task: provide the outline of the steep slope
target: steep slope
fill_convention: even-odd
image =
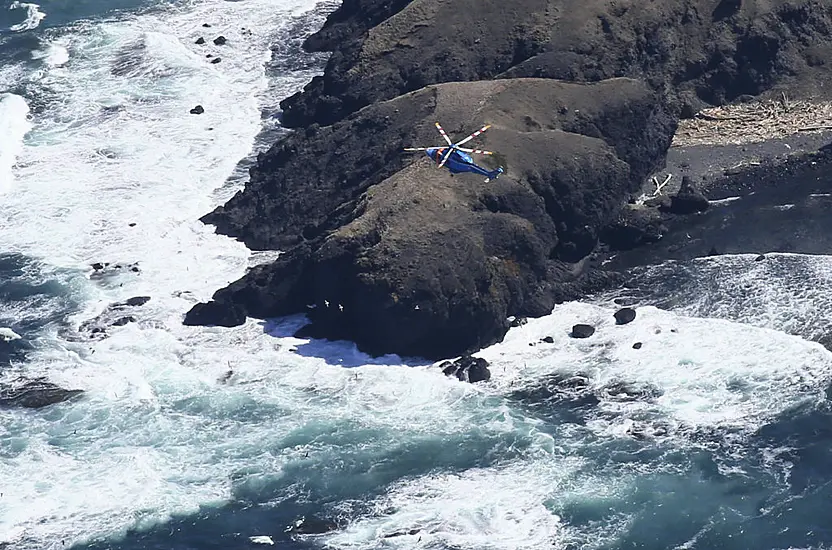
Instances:
[[[249,315],[262,317],[309,311],[317,334],[353,339],[365,350],[442,357],[471,350],[503,337],[507,316],[546,314],[557,300],[575,296],[603,280],[582,276],[574,264],[594,249],[598,230],[663,158],[676,126],[666,107],[644,83],[628,79],[615,79],[593,84],[572,84],[542,79],[515,79],[436,85],[368,107],[334,126],[298,132],[262,156],[247,188],[205,219],[224,233],[237,236],[253,248],[291,248],[272,265],[255,268],[246,277],[214,295],[218,304],[242,306]],[[463,174],[453,177],[424,158],[402,155],[403,145],[439,143],[433,124],[438,119],[452,135],[461,137],[486,121],[494,125],[483,140],[500,154],[507,172],[500,179],[484,185],[480,176]],[[186,322],[204,322],[196,309]]]
[[[298,127],[314,122],[329,124],[375,101],[388,99],[433,83],[494,78],[538,77],[580,81],[595,81],[621,76],[644,78],[657,90],[671,92],[680,113],[689,116],[705,103],[720,104],[748,94],[787,91],[796,98],[825,92],[831,79],[827,61],[832,53],[832,4],[816,0],[660,0],[516,0],[509,2],[486,0],[413,0],[365,34],[355,33],[341,43],[326,43],[334,52],[325,74],[282,103],[285,124]]]

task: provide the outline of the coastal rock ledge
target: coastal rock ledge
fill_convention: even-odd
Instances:
[[[605,273],[583,271],[578,263],[595,248],[599,229],[662,161],[677,126],[667,107],[645,83],[630,79],[612,79],[588,85],[541,79],[509,79],[432,86],[367,108],[329,127],[311,127],[288,137],[259,158],[246,189],[204,218],[222,233],[240,238],[251,248],[285,250],[275,263],[254,268],[245,277],[214,294],[215,310],[242,306],[250,316],[265,317],[307,312],[313,325],[304,334],[353,340],[365,351],[442,358],[477,349],[501,339],[508,327],[507,317],[547,315],[557,301],[574,298],[607,282]],[[496,159],[507,171],[489,184],[471,173],[452,176],[425,158],[402,154],[403,146],[435,143],[439,137],[433,125],[438,119],[452,136],[463,136],[486,121],[493,125],[487,134],[488,148],[501,153]]]
[[[228,320],[307,313],[312,324],[304,329],[305,336],[350,339],[369,354],[395,353],[436,359],[459,356],[500,340],[508,328],[507,318],[545,315],[559,301],[579,298],[617,280],[618,274],[591,267],[587,257],[601,245],[622,245],[620,231],[611,230],[650,174],[662,167],[680,116],[691,116],[703,106],[786,91],[795,98],[829,90],[832,49],[832,4],[810,0],[743,2],[680,0],[653,2],[590,0],[472,0],[459,5],[436,0],[347,0],[305,44],[308,50],[333,52],[324,74],[282,104],[284,125],[299,129],[258,156],[245,189],[202,219],[220,233],[240,239],[251,249],[284,251],[275,262],[253,268],[243,278],[216,292],[209,307],[199,305],[186,315],[185,324],[228,324]],[[499,154],[482,161],[488,167],[504,166],[505,174],[488,184],[473,174],[450,175],[423,156],[404,154],[401,148],[442,143],[433,125],[438,121],[457,140],[488,122],[493,127],[475,143]]]

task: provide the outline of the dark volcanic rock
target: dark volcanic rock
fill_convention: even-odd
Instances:
[[[285,529],[286,533],[298,535],[320,534],[332,531],[339,528],[338,523],[327,519],[323,519],[312,516],[308,517],[305,516],[298,519]]]
[[[223,36],[221,35],[217,37],[213,40],[214,44],[220,46],[218,45],[223,45],[227,43],[227,39]]]
[[[577,324],[573,326],[573,327],[570,335],[574,338],[587,338],[593,335],[596,329],[590,325],[584,324]]]
[[[368,30],[401,10],[413,0],[343,0],[340,6],[327,17],[326,21],[320,30],[306,38],[303,44],[304,49],[310,52],[317,52],[332,51],[338,48],[345,48],[352,44]]]
[[[205,41],[204,37],[200,37],[195,41],[195,45],[196,44],[200,45],[205,43]]]
[[[601,229],[599,237],[601,241],[607,244],[611,250],[629,250],[645,244],[659,241],[667,229],[659,211],[647,205],[628,204],[623,207],[614,221]]]
[[[659,209],[673,214],[686,215],[706,211],[709,207],[709,202],[707,198],[696,189],[690,177],[684,176],[679,190],[676,195],[671,196],[670,204],[666,206],[660,206]]]
[[[196,106],[191,109],[190,109],[189,113],[198,115],[204,113],[204,108],[200,105],[196,105]]]
[[[617,325],[622,325],[632,322],[636,317],[636,311],[632,308],[626,307],[622,308],[615,312],[614,316]]]
[[[8,385],[0,386],[0,406],[7,407],[40,408],[72,399],[81,394],[83,390],[67,390],[43,379],[28,380],[18,379]]]
[[[201,325],[231,327],[240,325],[244,323],[246,319],[245,311],[242,307],[235,304],[225,303],[220,303],[215,301],[211,301],[206,303],[201,303],[194,306],[186,315],[183,322],[186,325]]]
[[[823,90],[830,80],[829,68],[815,61],[832,57],[832,5],[814,0],[770,0],[737,5],[727,0],[716,6],[714,0],[665,0],[657,2],[590,0],[461,0],[449,4],[430,0],[396,1],[346,1],[334,21],[306,44],[314,49],[334,50],[324,75],[313,80],[302,92],[282,101],[284,123],[294,127],[312,123],[331,124],[376,101],[389,99],[434,83],[495,78],[538,77],[578,81],[595,81],[622,76],[643,78],[656,88],[670,90],[678,113],[692,108],[698,100],[718,105],[745,95],[785,90],[793,97]],[[363,31],[378,22],[368,33]]]
[[[512,317],[509,323],[509,326],[513,328],[525,325],[528,321],[526,317]]]
[[[832,146],[814,153],[790,156],[784,163],[765,163],[740,175],[715,179],[709,186],[709,198],[741,197],[737,200],[713,206],[692,220],[685,217],[668,215],[669,230],[659,242],[646,245],[638,249],[618,253],[606,264],[610,269],[625,270],[637,265],[660,264],[669,260],[687,260],[698,257],[722,254],[753,254],[758,258],[760,250],[800,254],[829,254],[832,249],[832,199],[828,195],[832,182]],[[781,205],[794,205],[786,209]]]
[[[250,248],[287,250],[273,264],[255,267],[242,279],[214,295],[216,301],[241,305],[250,316],[267,317],[307,311],[316,334],[353,340],[365,351],[441,358],[465,353],[501,339],[507,329],[506,317],[546,315],[556,302],[577,297],[591,287],[603,287],[613,276],[601,273],[583,274],[572,265],[593,250],[599,230],[662,157],[676,127],[659,100],[644,84],[626,78],[588,85],[533,79],[440,85],[370,107],[350,119],[327,128],[312,126],[260,155],[247,188],[204,219],[222,233],[241,238]],[[464,173],[454,178],[424,158],[402,155],[402,146],[436,142],[435,119],[455,136],[476,128],[484,118],[494,125],[487,134],[488,146],[501,153],[506,173],[486,186],[479,177]],[[476,103],[480,110],[475,120],[457,106]],[[557,105],[576,107],[564,112]]]
[[[62,335],[69,340],[76,341],[86,339],[98,340],[109,336],[109,328],[118,327],[137,321],[136,317],[124,314],[132,311],[148,302],[151,298],[147,296],[136,296],[121,302],[112,303],[97,316],[82,322],[75,333],[69,330],[63,330]]]
[[[690,116],[704,104],[785,90],[794,98],[829,89],[832,48],[832,5],[809,0],[770,0],[735,4],[710,0],[672,0],[649,2],[594,0],[463,0],[453,3],[425,0],[347,0],[305,47],[333,51],[324,74],[282,104],[284,125],[303,128],[258,157],[245,190],[202,219],[222,233],[242,239],[250,248],[284,250],[275,263],[254,268],[244,278],[215,293],[209,314],[201,304],[187,315],[189,324],[221,317],[241,322],[245,314],[264,317],[309,311],[311,333],[352,340],[369,353],[395,353],[439,358],[469,353],[504,336],[507,316],[543,316],[556,303],[602,288],[618,276],[582,261],[600,241],[623,254],[634,247],[660,247],[677,215],[698,212],[699,224],[714,220],[704,196],[691,189],[641,205],[622,206],[664,159],[679,114]],[[401,147],[440,144],[433,125],[438,119],[453,137],[461,137],[486,122],[493,125],[481,143],[500,154],[481,161],[489,166],[503,165],[506,174],[486,185],[468,173],[453,178],[424,159],[402,154]],[[685,251],[715,242],[681,244]]]
[[[447,361],[442,363],[440,367],[445,375],[452,376],[456,376],[459,380],[474,383],[481,381],[489,381],[491,374],[488,368],[488,363],[485,359],[468,356],[464,356],[454,361]]]

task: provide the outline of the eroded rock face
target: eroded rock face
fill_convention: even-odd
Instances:
[[[538,316],[548,313],[556,302],[569,299],[606,282],[606,274],[583,275],[573,264],[595,248],[598,230],[663,157],[676,125],[657,96],[645,84],[624,78],[588,85],[537,79],[444,84],[369,107],[344,122],[325,128],[314,127],[294,135],[261,156],[247,188],[204,219],[224,233],[239,237],[251,248],[284,248],[287,252],[271,265],[259,267],[214,296],[215,312],[225,303],[258,318],[307,311],[319,335],[354,340],[364,351],[436,357],[459,355],[501,339],[508,327],[507,316]],[[435,120],[441,120],[449,133],[463,137],[485,119],[494,125],[487,133],[488,147],[501,153],[506,173],[486,185],[474,174],[451,175],[423,157],[404,156],[401,147],[436,142]],[[480,105],[475,119],[459,105]],[[195,319],[196,307],[187,320]]]
[[[712,0],[666,0],[659,2],[588,0],[460,0],[456,2],[371,0],[345,2],[331,23],[306,43],[314,48],[334,51],[324,76],[313,80],[305,90],[281,102],[286,125],[330,124],[376,101],[389,99],[434,83],[495,78],[538,77],[577,81],[595,81],[622,76],[642,78],[658,90],[670,90],[677,112],[691,116],[702,103],[721,104],[747,94],[756,95],[778,86],[794,95],[808,95],[831,80],[825,60],[832,56],[832,5],[812,0],[770,0],[740,3],[727,1],[717,4]]]

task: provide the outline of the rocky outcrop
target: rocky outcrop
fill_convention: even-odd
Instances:
[[[99,315],[81,322],[76,331],[69,329],[63,329],[60,334],[69,341],[98,340],[108,337],[114,327],[121,327],[137,321],[136,308],[145,305],[151,298],[147,296],[135,296],[124,301],[109,304]]]
[[[557,301],[578,298],[621,279],[616,273],[594,268],[588,257],[600,243],[614,253],[661,242],[677,218],[706,219],[707,200],[689,184],[675,195],[643,203],[635,199],[645,178],[662,165],[680,114],[690,115],[704,105],[788,87],[791,95],[804,95],[830,82],[826,60],[832,52],[832,7],[813,0],[716,3],[711,0],[670,0],[659,2],[588,0],[459,0],[347,0],[305,44],[309,50],[333,50],[324,75],[282,103],[284,125],[302,128],[259,156],[246,188],[202,220],[253,249],[278,249],[284,252],[273,264],[259,266],[187,313],[186,324],[241,324],[247,315],[260,318],[302,312],[312,321],[303,334],[354,340],[363,351],[440,358],[463,355],[502,338],[511,317],[545,315]],[[485,123],[492,124],[483,144],[499,154],[482,162],[506,168],[501,178],[486,184],[470,173],[452,177],[426,159],[402,154],[402,147],[441,144],[433,126],[438,119],[454,137],[461,137]]]
[[[70,390],[64,389],[42,378],[27,380],[20,378],[0,386],[0,407],[40,408],[72,399],[82,394],[83,390]]]
[[[507,316],[538,316],[549,312],[557,301],[573,298],[608,281],[608,274],[585,274],[577,263],[596,246],[598,230],[663,158],[676,124],[652,90],[638,81],[618,79],[587,85],[532,78],[433,86],[371,107],[340,123],[296,133],[261,156],[247,188],[205,219],[224,233],[239,237],[251,248],[286,248],[275,263],[255,268],[241,280],[218,292],[210,306],[220,316],[224,307],[241,307],[256,318],[307,311],[319,335],[352,340],[371,353],[393,352],[439,358],[461,354],[499,340],[507,329]],[[401,153],[402,146],[437,142],[433,121],[442,120],[447,131],[458,136],[489,120],[488,145],[498,151],[506,173],[488,185],[471,173],[452,177],[423,157],[407,157]],[[461,109],[460,105],[478,105],[474,113]]]
[[[616,311],[614,315],[615,320],[617,325],[622,325],[627,324],[633,321],[636,317],[636,312],[633,308],[625,307]]]
[[[690,116],[706,103],[721,104],[742,96],[787,90],[791,95],[809,95],[831,81],[827,61],[832,55],[832,5],[818,0],[770,0],[738,3],[729,10],[711,0],[669,0],[647,3],[637,0],[517,0],[510,2],[489,0],[368,2],[345,2],[337,17],[346,22],[340,25],[334,23],[308,44],[314,48],[334,51],[324,76],[314,79],[304,91],[282,101],[285,125],[330,124],[369,104],[394,97],[434,83],[502,78],[537,77],[589,82],[624,76],[643,79],[657,89],[671,93],[677,112]],[[373,25],[389,13],[396,14]]]
[[[659,205],[659,209],[674,214],[685,215],[703,212],[709,208],[709,201],[694,185],[690,177],[684,175],[680,188],[677,193],[671,196],[668,204]]]
[[[448,361],[444,362],[439,366],[446,376],[455,376],[458,380],[473,383],[490,380],[491,374],[488,368],[488,363],[485,359],[469,356],[465,356],[453,361]]]

